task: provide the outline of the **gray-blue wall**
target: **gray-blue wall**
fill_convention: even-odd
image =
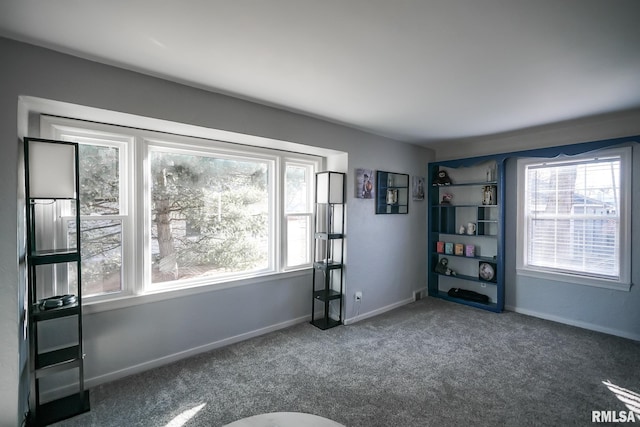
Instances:
[[[426,288],[426,211],[424,202],[411,202],[409,215],[374,215],[373,201],[354,199],[354,169],[361,167],[425,176],[427,163],[434,158],[432,151],[316,119],[197,89],[21,43],[0,38],[0,160],[1,199],[0,244],[0,367],[0,426],[17,426],[25,408],[27,369],[24,364],[25,343],[22,337],[22,301],[24,297],[24,268],[19,266],[23,251],[23,203],[21,199],[20,166],[18,135],[25,133],[17,127],[27,112],[18,110],[19,96],[35,97],[176,122],[287,141],[341,151],[348,155],[331,161],[347,171],[347,220],[346,319],[354,317],[353,291],[364,292],[359,314],[374,314],[411,301],[414,290]],[[85,316],[86,375],[90,385],[142,370],[192,353],[304,320],[310,315],[310,276],[306,274],[282,279],[276,278],[245,286],[213,291],[113,310],[92,313]]]

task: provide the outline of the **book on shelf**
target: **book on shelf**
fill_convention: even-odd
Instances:
[[[446,242],[448,243],[445,243],[445,254],[449,254],[450,255],[454,253],[454,244],[450,242]]]
[[[461,243],[456,243],[454,246],[454,254],[458,256],[463,256],[464,254],[464,245]]]
[[[467,244],[465,247],[465,256],[470,257],[475,257],[475,246],[471,244]]]

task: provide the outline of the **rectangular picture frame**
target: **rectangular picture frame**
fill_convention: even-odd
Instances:
[[[373,199],[375,194],[374,192],[375,186],[375,178],[372,169],[360,168],[356,168],[356,183],[355,194],[356,198],[365,199]]]

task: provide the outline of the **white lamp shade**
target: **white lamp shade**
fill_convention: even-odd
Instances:
[[[316,174],[317,183],[316,190],[316,199],[317,203],[334,203],[339,204],[344,203],[344,173],[326,171],[328,172],[320,172]]]
[[[75,185],[75,146],[70,144],[60,144],[36,141],[29,141],[28,151],[29,183],[29,198],[68,199],[72,199],[76,197]]]

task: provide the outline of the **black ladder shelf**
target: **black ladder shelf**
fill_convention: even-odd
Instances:
[[[37,138],[24,138],[26,196],[28,289],[29,311],[29,335],[31,386],[31,411],[28,418],[28,426],[45,426],[90,410],[89,391],[84,389],[84,360],[82,326],[81,260],[80,249],[80,217],[78,144]],[[55,194],[49,197],[37,188],[38,173],[35,159],[43,153],[58,148],[66,150],[73,154],[74,195],[68,197]],[[58,208],[58,203],[66,203],[74,213],[74,227],[70,231],[75,233],[75,246],[71,248],[59,248],[42,250],[37,246],[58,245],[54,238],[41,230],[45,220],[54,216],[43,215],[40,209],[48,209],[49,213]],[[44,402],[41,395],[41,379],[70,370],[77,370],[77,391],[64,397]],[[75,334],[73,343],[65,343],[52,349],[41,349],[39,336],[52,336],[57,332],[55,319],[70,318],[75,326],[71,334]],[[64,295],[70,295],[70,279],[75,279],[73,292],[75,297],[65,301],[66,305],[53,308],[44,308],[42,301],[60,294],[59,290],[64,288]],[[67,265],[75,265],[75,278],[71,272]],[[55,224],[47,224],[54,228]]]
[[[344,232],[345,222],[344,189],[345,174],[338,172],[318,172],[316,176],[316,205],[314,221],[315,233],[314,231],[312,294],[313,298],[312,307],[311,324],[321,329],[328,329],[342,324],[342,317],[344,285]],[[316,318],[316,307],[321,307],[322,313]]]

